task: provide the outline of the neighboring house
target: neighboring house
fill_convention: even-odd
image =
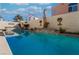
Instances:
[[[79,4],[77,3],[60,3],[59,5],[52,8],[52,14],[53,16],[63,14],[71,12],[79,11]]]
[[[66,30],[68,32],[79,32],[79,4],[77,3],[60,3],[59,5],[52,8],[52,11],[53,13],[51,17],[47,17],[47,21],[49,22],[49,28],[56,29],[58,30],[59,28],[57,19],[60,18],[62,18],[62,23],[61,21],[62,25],[62,28]]]
[[[10,31],[16,28],[19,23],[17,22],[12,22],[8,21],[10,22],[4,21],[3,20],[4,28],[8,31]]]
[[[40,19],[36,17],[31,17],[29,21],[28,20],[28,24],[31,26],[28,27],[33,28],[43,28],[43,19]]]
[[[39,18],[33,16],[29,17],[29,20],[27,21],[34,20],[38,20]]]
[[[15,27],[16,25],[17,27],[18,22],[16,22],[4,21],[3,17],[0,17],[0,30],[3,30],[7,28],[14,29]]]

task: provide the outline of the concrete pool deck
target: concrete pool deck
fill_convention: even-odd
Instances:
[[[4,36],[0,36],[0,55],[12,55],[12,53],[7,42],[5,37]]]

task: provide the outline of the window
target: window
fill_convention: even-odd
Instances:
[[[77,11],[77,3],[70,3],[69,6],[69,12]]]

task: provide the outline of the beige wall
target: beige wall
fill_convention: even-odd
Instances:
[[[36,20],[32,20],[28,21],[28,24],[30,24],[30,28],[43,28],[43,20],[41,20],[42,22],[42,26],[40,26],[40,19]]]
[[[57,18],[61,17],[63,19],[62,22],[63,25],[61,26],[65,29],[67,30],[65,31],[75,32],[79,32],[79,11],[77,12],[73,12],[65,14],[55,16],[49,17],[47,18],[49,23],[50,23],[49,26],[49,28],[58,29],[58,26],[57,23],[58,25]]]

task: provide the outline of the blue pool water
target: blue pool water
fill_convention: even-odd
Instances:
[[[79,55],[79,38],[73,37],[69,37],[61,35],[54,34],[42,33],[37,33],[25,32],[24,34],[20,34],[19,36],[6,37],[8,43],[13,54],[16,55]]]

